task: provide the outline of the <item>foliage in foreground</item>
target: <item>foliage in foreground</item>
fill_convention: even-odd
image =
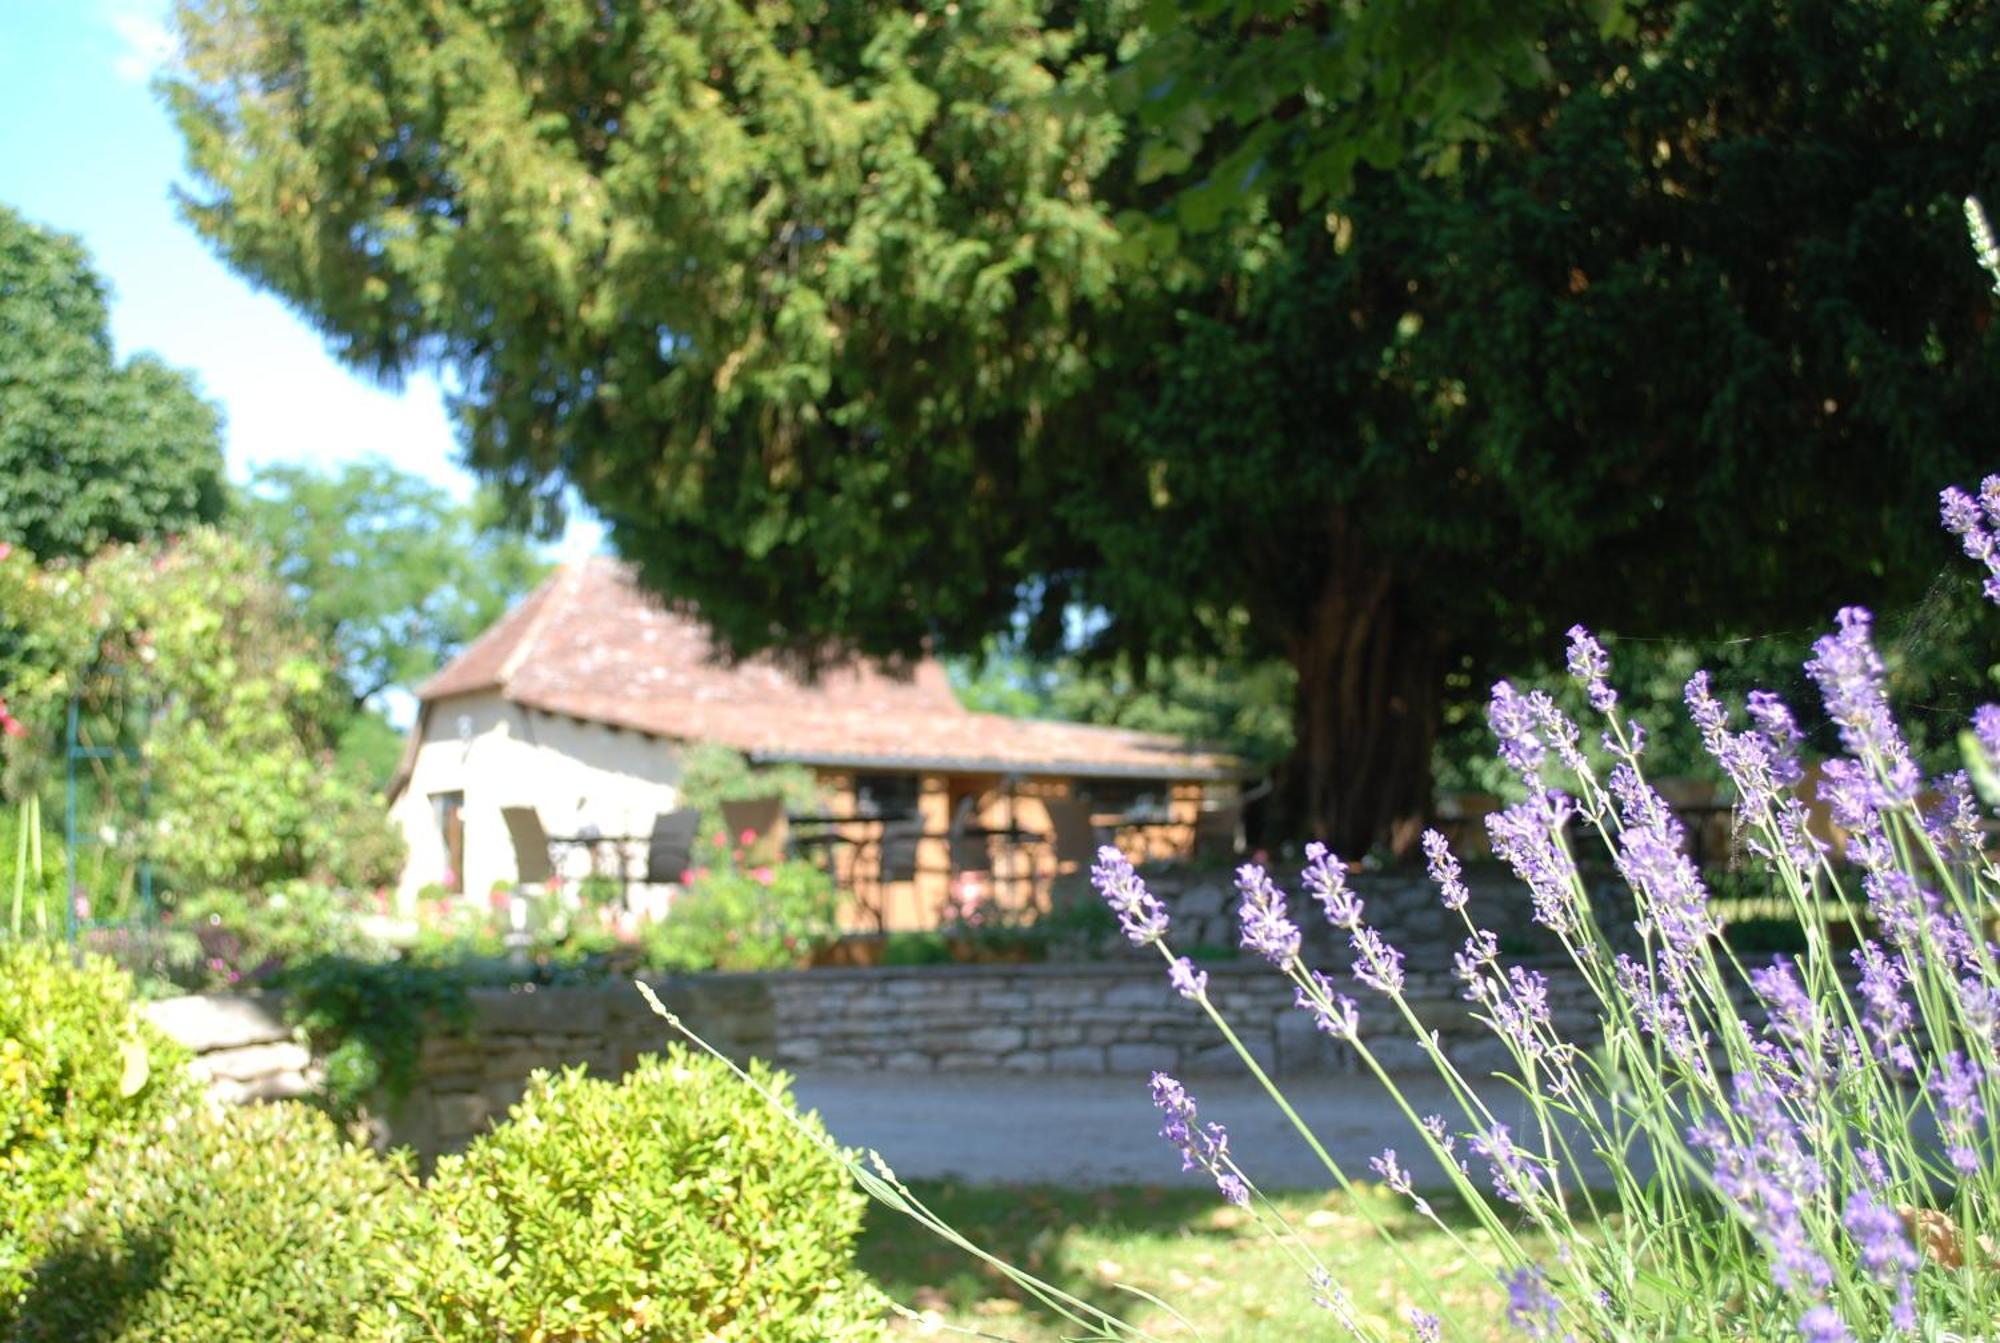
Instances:
[[[1605,648],[1580,625],[1569,630],[1565,663],[1590,734],[1554,694],[1496,683],[1487,717],[1520,800],[1486,819],[1492,848],[1533,895],[1533,919],[1559,942],[1595,1019],[1579,1034],[1543,971],[1510,961],[1442,834],[1422,837],[1438,899],[1466,934],[1453,963],[1470,1013],[1504,1044],[1511,1062],[1491,1080],[1467,1077],[1405,997],[1405,953],[1374,928],[1341,860],[1319,843],[1306,846],[1302,891],[1349,944],[1340,973],[1308,965],[1287,895],[1259,863],[1238,869],[1240,943],[1289,981],[1298,1009],[1349,1050],[1407,1125],[1403,1140],[1351,1172],[1329,1155],[1208,997],[1206,973],[1172,949],[1169,913],[1118,849],[1103,848],[1091,878],[1131,943],[1159,951],[1168,983],[1214,1024],[1345,1194],[1374,1178],[1506,1289],[1505,1320],[1528,1338],[1782,1340],[1822,1343],[1980,1335],[2000,1311],[2000,949],[1986,939],[2000,913],[2000,869],[1987,828],[2000,803],[2000,704],[1980,708],[1962,737],[1970,768],[1927,779],[1891,711],[1868,611],[1844,607],[1804,667],[1841,749],[1807,786],[1801,717],[1776,693],[1749,690],[1741,724],[1702,671],[1684,686],[1688,715],[1733,789],[1738,834],[1806,937],[1802,954],[1748,964],[1733,951],[1674,811],[1646,779],[1647,731],[1623,711]],[[1292,1258],[1295,1287],[1353,1338],[1440,1340],[1449,1312],[1387,1218],[1367,1217],[1417,1300],[1386,1320],[1253,1181],[1256,1153],[1237,1151],[1176,1078],[1157,1072],[1150,1083],[1166,1141]],[[1004,1262],[966,1238],[879,1164],[850,1171],[879,1200],[982,1260],[1090,1340],[1158,1338],[1082,1291]],[[1452,1104],[1420,1116],[1377,1056],[1351,987],[1409,1030]],[[2000,476],[1987,477],[1977,497],[1945,490],[1943,524],[1986,571],[1985,595],[2000,606]],[[1625,884],[1614,902],[1586,887],[1578,853],[1599,846]],[[1438,1169],[1466,1220],[1448,1218],[1415,1184]],[[1982,259],[2000,281],[2000,252],[1972,207]],[[1501,1119],[1517,1094],[1531,1116],[1517,1132]],[[1638,950],[1622,950],[1607,930],[1630,919]]]
[[[4,1320],[22,1289],[48,1229],[48,1218],[83,1189],[85,1168],[99,1147],[119,1135],[145,1129],[190,1095],[185,1052],[134,1011],[128,980],[110,963],[93,957],[76,967],[61,948],[0,939],[0,1320]]]
[[[618,1084],[587,1078],[580,1069],[537,1078],[506,1124],[440,1162],[404,1236],[405,1254],[393,1292],[405,1309],[446,1340],[637,1337],[741,1343],[848,1343],[878,1336],[879,1303],[852,1266],[852,1244],[861,1222],[862,1201],[798,1126],[825,1138],[816,1121],[775,1110],[716,1062],[675,1047],[663,1057],[645,1059]],[[750,1076],[782,1098],[787,1079],[757,1064]]]
[[[87,1195],[63,1214],[19,1320],[18,1343],[333,1343],[385,1336],[379,1323],[400,1214],[416,1200],[414,1186],[401,1166],[345,1141],[325,1115],[285,1101],[268,1105],[188,1109],[146,1130],[125,1135],[92,1166]]]

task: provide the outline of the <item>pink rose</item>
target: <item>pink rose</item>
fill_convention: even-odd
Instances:
[[[765,866],[754,869],[752,873],[753,878],[763,885],[770,885],[773,879],[773,873],[771,868]]]
[[[747,846],[753,844],[757,837],[757,832],[751,828],[746,828],[740,832],[738,839],[740,844]]]

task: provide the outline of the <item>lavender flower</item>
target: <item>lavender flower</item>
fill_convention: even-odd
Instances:
[[[1307,890],[1322,906],[1328,921],[1336,928],[1352,930],[1358,926],[1362,917],[1363,903],[1347,888],[1345,865],[1321,843],[1309,842],[1305,847],[1307,865],[1302,874],[1302,880]]]
[[[1352,998],[1334,992],[1332,983],[1322,972],[1306,971],[1307,975],[1315,990],[1312,994],[1302,987],[1295,991],[1296,1006],[1313,1013],[1317,1029],[1338,1040],[1353,1041],[1358,1035],[1358,1008]]]
[[[1513,1144],[1508,1126],[1496,1121],[1488,1131],[1471,1135],[1470,1144],[1473,1153],[1488,1161],[1494,1192],[1505,1201],[1524,1206],[1538,1198],[1542,1191],[1542,1178],[1537,1159]]]
[[[1169,921],[1165,909],[1147,888],[1127,857],[1113,845],[1099,848],[1091,877],[1093,886],[1117,915],[1122,929],[1129,940],[1141,947],[1160,941],[1168,931]]]
[[[1986,704],[1975,710],[1972,721],[1973,730],[1979,743],[1989,760],[2000,766],[2000,705]]]
[[[1503,680],[1493,685],[1487,713],[1489,725],[1499,742],[1499,753],[1504,762],[1532,788],[1541,787],[1540,771],[1547,751],[1536,732],[1535,714],[1527,699],[1516,692],[1510,683]]]
[[[1768,1251],[1775,1283],[1784,1291],[1821,1292],[1832,1282],[1832,1270],[1811,1241],[1803,1214],[1825,1186],[1823,1170],[1808,1152],[1775,1090],[1758,1077],[1738,1074],[1735,1081],[1736,1128],[1746,1135],[1740,1140],[1718,1121],[1708,1121],[1689,1130],[1690,1144],[1711,1153],[1715,1185]]]
[[[1565,795],[1549,790],[1485,818],[1493,849],[1531,890],[1536,920],[1563,936],[1575,931],[1577,919],[1574,903],[1575,864],[1558,839],[1572,812]]]
[[[1945,530],[1960,537],[1964,551],[1968,557],[1984,565],[1988,571],[1985,589],[1988,599],[2000,603],[2000,550],[1991,527],[2000,524],[2000,490],[1995,488],[2000,477],[1988,476],[1982,483],[1980,500],[1978,504],[1954,486],[1940,493],[1940,516]]]
[[[1401,951],[1388,944],[1373,927],[1361,927],[1350,936],[1350,943],[1356,957],[1353,973],[1357,981],[1379,992],[1392,996],[1401,992],[1405,982],[1402,966],[1403,956]]]
[[[1169,968],[1169,981],[1173,988],[1184,998],[1197,999],[1205,992],[1208,980],[1208,974],[1195,968],[1190,959],[1184,956],[1173,959]]]
[[[1906,980],[1901,966],[1887,957],[1875,942],[1866,940],[1852,954],[1852,960],[1860,972],[1857,987],[1863,1006],[1862,1027],[1873,1040],[1875,1054],[1907,1070],[1915,1067],[1914,1053],[1906,1037],[1914,1022],[1913,1010],[1901,993]]]
[[[1894,1209],[1879,1201],[1867,1189],[1858,1189],[1849,1195],[1843,1214],[1843,1224],[1855,1242],[1864,1268],[1880,1283],[1893,1288],[1902,1277],[1917,1270],[1920,1260],[1905,1231],[1901,1217]]]
[[[1620,836],[1620,851],[1615,861],[1622,875],[1643,900],[1644,914],[1658,930],[1667,949],[1679,955],[1690,954],[1699,943],[1719,932],[1720,924],[1709,908],[1708,893],[1690,859],[1669,836],[1651,827],[1628,827]]]
[[[1747,711],[1770,747],[1774,776],[1780,785],[1788,787],[1796,785],[1803,778],[1803,768],[1798,759],[1797,749],[1803,736],[1790,709],[1777,694],[1763,690],[1752,690],[1747,697]]]
[[[1412,1194],[1412,1182],[1409,1173],[1400,1166],[1397,1153],[1394,1148],[1385,1148],[1379,1155],[1369,1159],[1369,1166],[1393,1192],[1406,1196]]]
[[[1567,632],[1568,642],[1566,659],[1567,671],[1572,678],[1584,686],[1591,705],[1598,713],[1608,713],[1617,703],[1618,695],[1608,682],[1610,660],[1602,645],[1581,625],[1575,625]]]
[[[1240,895],[1239,918],[1241,929],[1241,946],[1262,956],[1282,970],[1296,959],[1301,946],[1301,933],[1288,916],[1284,897],[1262,868],[1255,864],[1245,864],[1237,871],[1237,884]]]
[[[1931,1088],[1941,1105],[1940,1123],[1947,1145],[1947,1157],[1955,1169],[1965,1176],[1977,1175],[1980,1168],[1978,1153],[1972,1145],[1976,1138],[1976,1130],[1985,1113],[1979,1089],[1982,1078],[1982,1070],[1960,1051],[1954,1051],[1943,1060],[1931,1082]]]
[[[1525,1266],[1501,1278],[1508,1295],[1506,1316],[1510,1325],[1532,1338],[1552,1339],[1557,1336],[1560,1302],[1547,1285],[1545,1273],[1537,1266]]]
[[[1844,1323],[1830,1305],[1823,1302],[1812,1307],[1800,1318],[1799,1329],[1804,1343],[1852,1343],[1852,1336]]]
[[[1199,1123],[1195,1103],[1180,1082],[1164,1072],[1154,1072],[1151,1082],[1153,1102],[1165,1117],[1159,1134],[1181,1152],[1184,1171],[1205,1170],[1213,1177],[1226,1200],[1240,1207],[1248,1205],[1248,1188],[1229,1166],[1226,1130],[1217,1123]]]
[[[1580,779],[1590,777],[1590,767],[1579,747],[1581,736],[1579,729],[1560,709],[1546,692],[1538,690],[1527,696],[1527,705],[1549,748],[1553,750],[1564,767]]]
[[[1425,829],[1421,842],[1427,861],[1427,870],[1431,880],[1439,887],[1441,901],[1446,909],[1456,912],[1464,909],[1469,899],[1469,891],[1462,879],[1462,868],[1450,850],[1448,842],[1442,834],[1434,829]]]
[[[1494,991],[1490,981],[1484,975],[1484,970],[1495,963],[1498,953],[1498,938],[1489,930],[1475,929],[1465,940],[1460,951],[1454,955],[1454,973],[1467,987],[1463,996],[1469,1001],[1481,1003],[1486,1002]]]
[[[1407,1313],[1407,1317],[1412,1327],[1414,1343],[1439,1343],[1442,1338],[1442,1326],[1439,1317],[1412,1306]]]
[[[1914,796],[1921,781],[1889,709],[1883,687],[1885,671],[1870,639],[1872,616],[1862,607],[1846,607],[1837,614],[1837,630],[1814,643],[1814,655],[1804,668],[1819,687],[1828,712],[1839,728],[1844,747],[1857,760],[1875,762],[1887,778],[1891,800],[1899,802]]]
[[[1523,1055],[1540,1058],[1547,1052],[1540,1033],[1550,1022],[1547,977],[1540,973],[1516,966],[1508,968],[1508,992],[1504,997],[1494,992],[1491,1003],[1494,1025]]]

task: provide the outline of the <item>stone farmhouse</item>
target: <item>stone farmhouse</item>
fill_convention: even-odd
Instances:
[[[930,926],[969,867],[981,879],[1033,892],[1079,861],[1075,824],[1057,845],[1058,816],[1088,811],[1095,834],[1156,858],[1188,853],[1207,818],[1226,813],[1238,787],[1238,762],[1169,736],[979,713],[961,707],[939,662],[926,656],[901,674],[867,663],[831,671],[810,682],[770,660],[721,662],[701,624],[639,589],[624,564],[596,557],[558,571],[419,690],[420,711],[391,791],[392,816],[409,843],[401,895],[434,885],[475,898],[520,875],[503,809],[531,808],[549,835],[626,836],[618,860],[643,870],[649,826],[680,805],[680,755],[692,743],[718,743],[758,763],[810,767],[824,790],[824,817],[793,822],[797,843],[814,833],[855,909],[848,923],[889,929]],[[635,881],[670,881],[675,874],[634,870]]]

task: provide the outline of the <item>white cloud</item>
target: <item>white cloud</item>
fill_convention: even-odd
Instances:
[[[163,19],[161,6],[123,0],[107,7],[106,20],[119,41],[119,49],[113,63],[114,73],[123,81],[143,84],[164,64],[172,58],[175,48],[174,40]]]

